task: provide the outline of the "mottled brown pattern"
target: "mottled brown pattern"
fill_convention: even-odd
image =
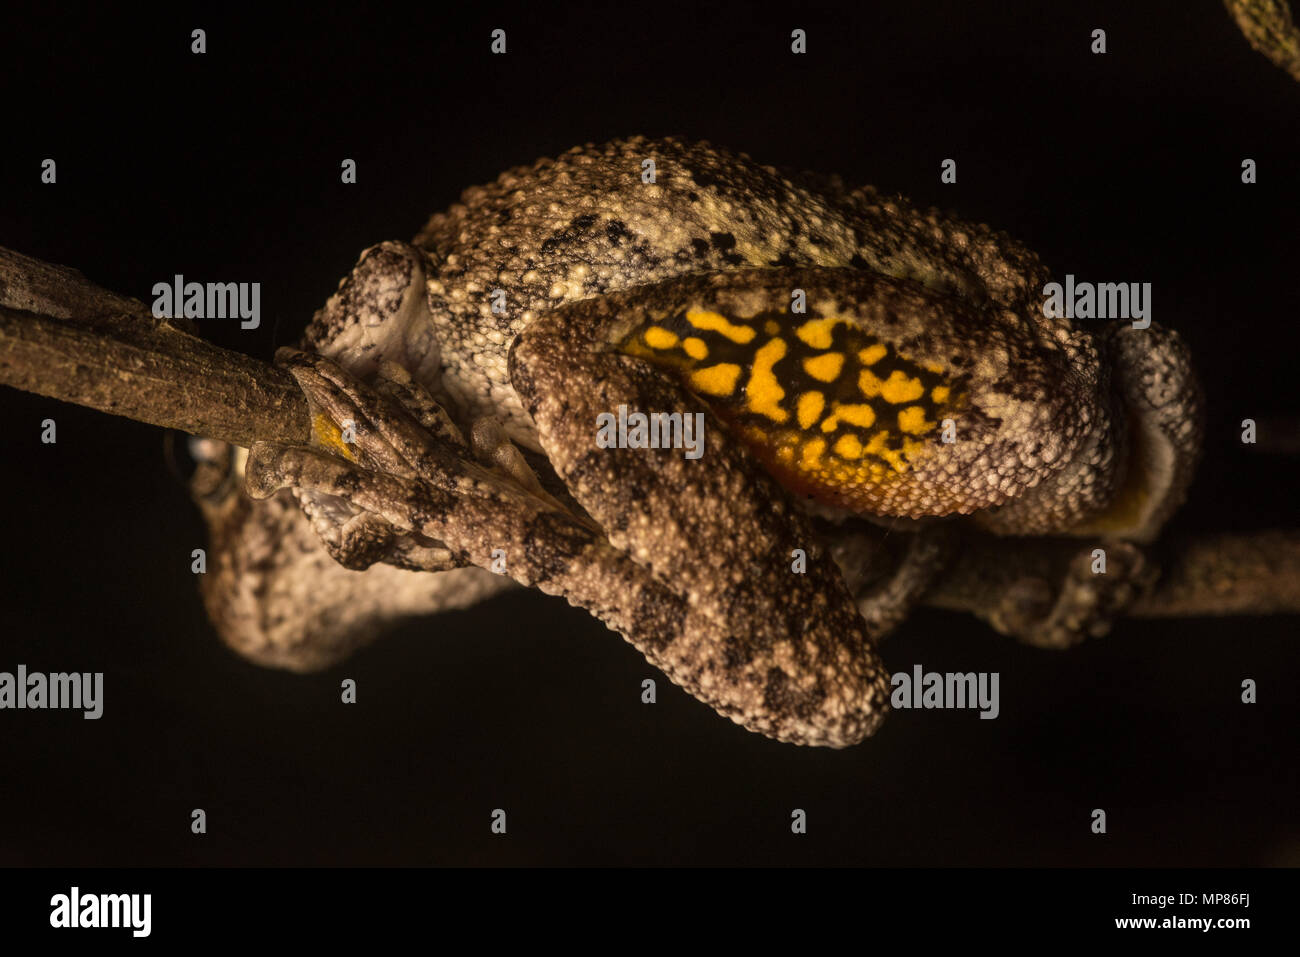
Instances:
[[[1199,445],[1199,396],[1181,342],[1169,331],[1075,326],[1042,316],[1041,290],[1049,275],[1033,253],[1000,233],[824,176],[788,175],[703,143],[629,138],[513,169],[431,219],[412,245],[391,242],[370,248],[313,321],[304,341],[316,355],[285,357],[319,420],[314,446],[255,445],[245,473],[255,504],[228,490],[204,497],[215,546],[207,603],[227,642],[259,661],[303,669],[331,663],[399,616],[466,605],[514,581],[568,599],[621,634],[683,688],[747,728],[790,742],[844,747],[873,732],[888,709],[889,675],[874,640],[903,619],[954,550],[948,533],[906,517],[968,512],[967,523],[1001,534],[1079,535],[1113,548],[1116,579],[1100,590],[1075,559],[1061,563],[1062,585],[1047,619],[1027,614],[1036,597],[1008,606],[1003,624],[1057,644],[1098,629],[1129,600],[1144,563],[1131,543],[1153,535],[1182,498]],[[927,442],[902,483],[883,485],[871,507],[908,546],[882,545],[885,533],[840,511],[820,510],[779,483],[743,439],[669,371],[614,350],[633,330],[701,308],[739,316],[785,312],[794,288],[805,290],[810,315],[840,316],[919,378],[936,368],[962,390],[956,443]],[[599,448],[595,419],[618,408],[704,415],[705,453],[693,461],[676,449]],[[643,160],[655,161],[655,183],[642,181]],[[348,446],[337,437],[347,421],[357,438]]]

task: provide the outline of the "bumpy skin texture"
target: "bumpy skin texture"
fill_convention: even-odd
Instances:
[[[535,432],[510,384],[505,365],[506,347],[533,320],[562,304],[690,274],[758,267],[815,266],[858,268],[917,281],[928,288],[1025,314],[1011,320],[1041,327],[1047,339],[1052,325],[1034,305],[1047,273],[1032,253],[984,227],[961,223],[915,209],[900,198],[881,198],[871,188],[847,191],[834,179],[801,183],[709,145],[637,138],[571,150],[561,157],[504,172],[494,184],[469,189],[447,213],[434,215],[414,240],[435,264],[427,286],[435,336],[443,347],[443,385],[467,415],[492,414],[506,418],[512,438],[536,448]],[[511,297],[507,314],[493,315],[487,293],[500,287]],[[642,183],[642,162],[655,161],[655,183]]]
[[[386,620],[476,601],[508,580],[480,572],[504,555],[505,576],[588,608],[691,693],[747,728],[793,743],[846,746],[872,732],[887,709],[888,677],[873,642],[902,620],[956,545],[952,527],[926,524],[956,514],[987,534],[1085,536],[1079,548],[1150,539],[1182,498],[1199,448],[1199,396],[1180,340],[1165,329],[1084,328],[1043,316],[1041,289],[1049,276],[1033,254],[1003,235],[824,177],[782,174],[708,145],[639,138],[583,148],[506,173],[431,219],[414,243],[373,246],[306,331],[308,353],[285,357],[312,405],[318,441],[310,448],[255,445],[247,469],[248,490],[267,502],[232,504],[228,493],[204,501],[222,556],[206,595],[227,642],[269,664],[313,668],[344,654]],[[1054,596],[1009,600],[994,625],[1047,645],[1101,630],[1134,589],[1131,580],[1102,581],[1071,560]],[[619,408],[704,415],[706,454],[694,461],[675,449],[598,448],[596,417]],[[887,521],[911,543],[899,553],[866,519]]]

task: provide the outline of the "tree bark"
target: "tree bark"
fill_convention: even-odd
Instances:
[[[306,402],[292,377],[272,365],[209,344],[185,328],[185,321],[155,318],[143,303],[97,287],[74,269],[50,265],[0,247],[0,383],[132,419],[247,446],[258,438],[305,444],[310,434]]]

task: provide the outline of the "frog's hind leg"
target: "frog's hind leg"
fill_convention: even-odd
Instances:
[[[542,447],[571,494],[603,528],[613,546],[647,571],[686,607],[676,633],[655,635],[639,628],[623,633],[678,684],[746,727],[794,743],[844,746],[872,733],[888,708],[889,677],[834,561],[812,529],[809,519],[742,443],[671,372],[614,349],[625,333],[659,309],[676,309],[715,280],[697,277],[630,293],[569,303],[534,321],[513,343],[509,366],[512,383],[535,424]],[[654,424],[660,441],[646,441],[637,415]],[[662,620],[647,608],[646,621]]]

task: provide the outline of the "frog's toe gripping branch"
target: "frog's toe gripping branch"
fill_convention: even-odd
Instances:
[[[808,518],[736,438],[719,426],[708,407],[658,367],[612,350],[611,336],[637,307],[631,300],[608,296],[566,305],[535,321],[515,342],[510,357],[511,381],[536,425],[542,448],[576,500],[600,523],[614,548],[648,571],[660,588],[649,592],[623,635],[682,687],[745,727],[788,742],[838,747],[853,744],[873,732],[888,709],[889,678],[835,563],[813,532]],[[604,448],[596,440],[602,416],[618,416],[623,413],[667,413],[704,424],[703,455],[688,459],[683,448]],[[685,606],[668,633],[655,633],[666,618],[655,605],[667,595]],[[806,571],[796,558],[806,554]]]
[[[1153,585],[1158,572],[1139,545],[1116,540],[1081,541],[1067,538],[1034,539],[1023,551],[1008,552],[1004,540],[972,531],[964,535],[954,561],[946,568],[939,586],[924,597],[927,604],[974,613],[996,630],[1040,648],[1065,649],[1087,638],[1105,635],[1130,603]]]
[[[387,406],[342,368],[324,356],[283,349],[277,358],[294,376],[307,396],[316,444],[352,461],[408,478],[415,474],[400,449],[385,441],[372,417],[383,407],[408,418],[437,441],[464,448],[467,443],[449,417],[403,368],[391,363],[382,364],[387,376],[378,381],[375,390],[389,400]],[[346,568],[362,571],[379,562],[415,571],[444,571],[468,565],[443,544],[409,532],[401,533],[378,515],[356,507],[346,497],[294,483],[293,493],[330,556]],[[252,485],[265,484],[268,492],[279,485],[278,477],[264,471],[251,476]]]
[[[1052,582],[1038,576],[1021,578],[1003,592],[1002,601],[985,617],[994,628],[1038,647],[1058,649],[1067,648],[1089,637],[1099,637],[1108,633],[1115,620],[1132,601],[1152,584],[1155,571],[1140,548],[1128,543],[1112,542],[1106,546],[1107,570],[1105,574],[1096,574],[1093,549],[1079,549],[1068,555],[1063,551]]]

